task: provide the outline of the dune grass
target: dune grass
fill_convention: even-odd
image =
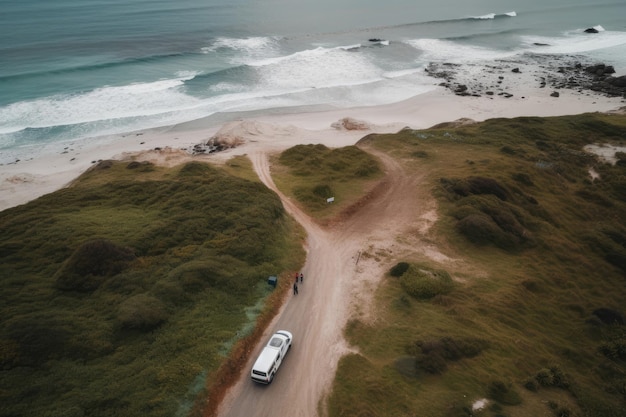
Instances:
[[[146,163],[103,161],[80,177],[72,186],[0,213],[0,375],[0,414],[8,416],[183,416],[207,407],[205,400],[198,406],[198,398],[216,400],[215,377],[224,385],[238,373],[225,355],[237,356],[274,314],[288,286],[287,279],[280,279],[276,290],[267,284],[268,276],[288,277],[303,263],[304,254],[296,236],[302,234],[285,213],[278,197],[255,179],[249,160],[235,159],[219,169],[197,161],[169,169]]]
[[[323,145],[298,145],[282,153],[272,161],[272,175],[277,186],[282,192],[293,197],[312,217],[323,223],[336,216],[364,195],[374,182],[381,177],[382,172],[378,162],[372,156],[355,146],[331,149]],[[333,198],[335,202],[328,203],[327,198]]]
[[[497,119],[462,127],[447,125],[421,131],[405,130],[393,135],[372,135],[364,140],[402,161],[407,171],[426,176],[440,208],[440,218],[429,238],[440,245],[454,261],[441,265],[419,255],[398,259],[376,294],[376,322],[350,321],[345,334],[359,352],[342,358],[327,405],[329,416],[523,416],[536,415],[555,416],[626,417],[626,329],[624,322],[626,291],[626,163],[609,165],[582,151],[583,146],[593,143],[623,145],[626,141],[626,116],[589,114],[572,117]],[[428,297],[423,297],[421,279],[451,276],[453,286],[435,287],[443,281],[429,281]],[[592,180],[588,168],[600,173],[600,179]]]

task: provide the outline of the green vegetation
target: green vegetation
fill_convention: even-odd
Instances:
[[[0,373],[0,414],[8,416],[188,416],[199,396],[211,395],[208,383],[217,372],[226,379],[238,371],[232,367],[222,370],[228,353],[259,332],[257,323],[266,324],[288,286],[287,279],[279,280],[279,288],[274,290],[265,282],[270,275],[288,276],[302,264],[304,256],[299,240],[292,237],[301,234],[285,213],[278,197],[256,180],[249,161],[239,158],[218,169],[199,162],[168,169],[147,163],[103,161],[81,176],[72,186],[0,213]]]
[[[292,196],[308,211],[310,215],[320,220],[328,220],[345,210],[359,198],[363,197],[375,180],[380,178],[382,174],[379,164],[371,155],[355,146],[334,149],[330,149],[323,145],[298,145],[283,152],[277,160],[273,167],[272,172],[276,184],[282,192]],[[331,197],[335,198],[334,204],[328,204],[327,199]]]
[[[368,136],[362,144],[387,153],[402,163],[408,175],[424,176],[438,202],[440,218],[427,238],[452,259],[442,265],[418,252],[397,260],[376,295],[376,321],[350,321],[345,333],[358,352],[342,358],[328,403],[329,416],[505,416],[516,417],[535,415],[607,417],[626,417],[626,328],[623,315],[626,296],[626,170],[622,154],[614,166],[582,151],[585,145],[595,143],[625,146],[626,138],[626,115],[586,114],[572,117],[497,119],[466,126],[445,125],[426,130],[404,130],[396,134]],[[473,407],[480,400],[486,400],[485,407]],[[600,176],[593,180],[590,169]],[[431,288],[445,282],[444,288]]]
[[[441,294],[445,294],[452,290],[453,286],[453,281],[449,274],[444,270],[434,270],[425,266],[417,265],[410,265],[405,272],[400,275],[400,283],[405,292],[415,298],[420,299],[429,299]],[[397,272],[399,263],[389,273]]]

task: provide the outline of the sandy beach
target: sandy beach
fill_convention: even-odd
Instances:
[[[368,133],[392,133],[406,127],[417,129],[427,128],[439,123],[465,118],[477,121],[500,117],[537,116],[544,117],[616,110],[625,105],[624,99],[567,90],[560,90],[560,97],[551,97],[552,90],[539,88],[527,89],[521,84],[511,97],[460,97],[442,87],[407,100],[389,105],[284,114],[256,114],[217,126],[207,120],[201,119],[183,124],[156,129],[78,141],[43,150],[39,149],[30,157],[0,166],[0,210],[20,205],[66,186],[97,161],[108,159],[149,160],[158,163],[176,164],[192,158],[217,161],[223,161],[235,155],[252,153],[260,147],[265,151],[281,151],[297,144],[320,143],[330,147],[339,147],[353,144]],[[192,155],[190,151],[194,145],[205,142],[216,135],[233,139],[242,144],[233,148],[208,155]],[[346,117],[363,123],[359,129],[345,129],[337,124]]]

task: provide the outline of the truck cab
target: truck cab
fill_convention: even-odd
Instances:
[[[251,377],[253,381],[264,384],[269,384],[273,381],[274,377],[284,358],[291,346],[293,338],[292,334],[288,331],[284,330],[278,330],[271,338],[261,352],[254,364],[251,371]]]

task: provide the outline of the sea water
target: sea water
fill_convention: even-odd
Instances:
[[[296,111],[313,108],[367,106],[397,102],[432,90],[439,83],[424,71],[430,63],[487,64],[503,59],[521,60],[538,55],[573,55],[615,66],[618,76],[626,73],[626,0],[436,0],[175,0],[3,0],[0,9],[0,164],[11,163],[47,144],[81,140],[98,140],[99,136],[175,124],[210,116],[233,115],[246,111]],[[597,27],[599,34],[583,33],[589,27]]]

